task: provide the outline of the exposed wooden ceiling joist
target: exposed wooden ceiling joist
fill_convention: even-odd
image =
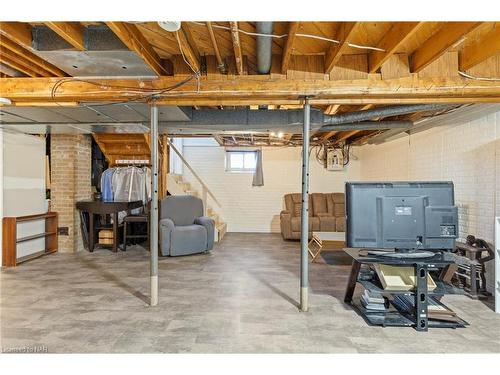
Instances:
[[[333,105],[329,105],[325,111],[324,110],[325,114],[329,115],[333,115],[338,112],[341,106],[340,104],[331,104]]]
[[[52,30],[71,45],[77,49],[82,51],[85,50],[84,39],[84,29],[82,25],[78,22],[46,22],[45,24]]]
[[[330,131],[323,134],[319,137],[319,142],[321,143],[326,141],[333,137],[334,135],[338,133],[338,131]]]
[[[15,42],[25,48],[32,48],[32,31],[31,25],[27,23],[15,22],[0,22],[0,35],[7,37]]]
[[[413,72],[419,72],[457,44],[461,42],[466,35],[478,27],[482,23],[478,22],[446,22],[441,28],[413,53],[410,60],[411,70]]]
[[[67,75],[65,72],[44,60],[38,56],[15,42],[4,35],[5,36],[0,37],[0,46],[1,46],[7,49],[29,61],[33,64],[45,70],[54,76],[58,77],[62,77]]]
[[[289,24],[286,42],[283,50],[282,57],[281,70],[282,74],[286,74],[289,66],[291,57],[293,50],[294,41],[300,25],[300,22],[290,22]]]
[[[243,58],[241,45],[238,28],[238,23],[236,22],[230,22],[231,31],[231,35],[234,52],[235,61],[237,73],[242,76],[244,70],[243,65]]]
[[[384,52],[380,51],[372,51],[369,55],[369,73],[375,73],[389,57],[393,55],[398,49],[402,45],[418,31],[420,27],[426,23],[423,22],[394,22],[391,28],[385,35],[377,47],[385,50]]]
[[[325,71],[328,75],[332,71],[335,66],[339,61],[341,57],[349,47],[348,43],[350,38],[356,29],[357,22],[343,22],[340,26],[339,30],[336,37],[340,43],[338,44],[333,44],[328,50],[325,60]]]
[[[0,54],[2,57],[2,63],[6,59],[15,63],[29,70],[36,74],[28,74],[29,76],[34,77],[38,76],[47,77],[51,76],[50,72],[47,71],[32,63],[28,60],[22,56],[15,53],[8,49],[4,47],[0,44]]]
[[[466,70],[476,65],[500,52],[500,26],[498,23],[497,26],[481,39],[470,45],[459,53],[459,68],[462,70]]]
[[[340,132],[335,136],[334,140],[334,144],[337,144],[343,141],[345,141],[349,139],[351,137],[361,131],[359,130],[353,130],[349,131],[346,131]]]
[[[382,80],[347,80],[343,81],[327,80],[281,79],[271,76],[249,76],[243,75],[231,79],[202,77],[200,85],[192,81],[178,87],[174,90],[163,93],[159,101],[167,103],[183,103],[193,105],[213,105],[212,101],[219,101],[224,105],[232,101],[238,101],[240,105],[250,105],[260,101],[268,102],[278,101],[282,104],[300,104],[300,97],[307,95],[313,96],[311,104],[350,104],[430,103],[500,102],[500,86],[499,82],[481,81],[471,82],[461,78],[419,78],[415,75],[406,78]],[[78,80],[67,80],[53,93],[54,85],[59,84],[60,78],[5,79],[0,88],[0,96],[9,98],[13,101],[121,101],[137,97],[137,91],[146,89],[160,91],[181,83],[186,77],[162,77],[152,80],[123,79],[88,82]]]
[[[1,53],[0,54],[0,61],[4,64],[18,71],[19,72],[23,73],[30,77],[40,77],[41,75],[37,73],[27,66],[16,61],[12,59]]]
[[[178,30],[180,31],[175,32],[177,40],[179,45],[178,47],[182,55],[183,55],[191,69],[197,72],[201,71],[200,70],[200,63],[196,52],[192,48],[185,34],[183,29]]]
[[[129,49],[136,52],[150,67],[158,76],[167,75],[168,71],[155,51],[144,36],[141,34],[136,25],[124,22],[107,22],[107,25]]]
[[[213,48],[219,67],[219,69],[224,69],[224,61],[222,58],[218,44],[216,38],[212,25],[212,22],[206,22],[206,25],[209,33]]]

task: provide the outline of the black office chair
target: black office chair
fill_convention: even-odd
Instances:
[[[149,245],[150,226],[149,221],[150,206],[151,202],[149,202],[142,208],[143,212],[136,214],[129,214],[123,218],[123,222],[124,226],[123,235],[123,251],[126,251],[127,239],[146,238]],[[127,234],[128,228],[128,224],[133,224],[136,223],[146,223],[147,229],[146,234]],[[149,250],[149,246],[145,247]]]

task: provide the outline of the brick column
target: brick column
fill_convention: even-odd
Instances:
[[[80,200],[91,198],[91,140],[90,135],[79,135],[51,134],[51,210],[59,213],[59,227],[68,227],[68,235],[59,235],[59,251],[64,252],[72,252],[83,250],[83,245],[80,228],[80,222],[79,213],[75,207],[75,203]]]

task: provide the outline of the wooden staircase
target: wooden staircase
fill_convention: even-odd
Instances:
[[[207,204],[209,195],[213,202],[219,204],[216,198],[184,158],[174,145],[170,144],[166,135],[161,135],[158,148],[159,158],[159,174],[158,178],[159,188],[159,200],[163,199],[167,195],[167,191],[172,195],[193,195],[202,199],[206,210],[205,215],[214,219],[215,223],[215,241],[221,241],[227,231],[227,225],[215,211],[212,207]],[[108,133],[96,133],[92,136],[103,153],[110,166],[120,165],[120,161],[145,160],[150,165],[151,142],[149,134],[129,133],[124,134]],[[184,180],[182,175],[168,173],[170,152],[169,145],[195,177],[202,187],[201,193],[191,187],[193,186]]]
[[[205,211],[206,209],[205,215],[211,218],[215,221],[215,232],[214,234],[215,242],[221,241],[226,233],[227,229],[227,224],[223,221],[221,217],[210,205],[206,203],[206,199],[203,198],[202,193],[195,189],[190,182],[185,181],[182,175],[178,174],[167,174],[167,188],[168,192],[172,195],[192,195],[200,198],[204,200]]]

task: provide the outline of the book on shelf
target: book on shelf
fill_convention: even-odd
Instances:
[[[366,289],[361,297],[361,303],[367,310],[378,311],[385,311],[387,310],[386,303],[384,298],[381,293],[370,292],[370,291]]]
[[[368,303],[384,303],[385,301],[383,295],[380,293],[372,292],[367,289],[365,289],[363,295]]]

